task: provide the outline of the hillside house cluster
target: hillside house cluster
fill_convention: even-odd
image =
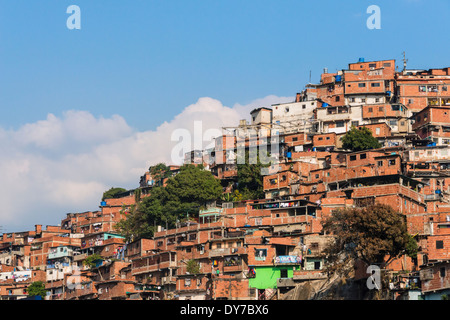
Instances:
[[[321,252],[331,238],[322,232],[321,222],[338,208],[359,207],[371,202],[388,204],[406,216],[408,231],[419,243],[419,253],[416,259],[402,257],[389,266],[393,275],[390,287],[397,299],[438,299],[450,293],[450,200],[450,68],[423,70],[396,70],[395,60],[369,61],[360,60],[349,64],[348,69],[330,73],[325,69],[318,84],[308,84],[293,102],[258,108],[251,112],[251,121],[242,120],[236,127],[223,128],[223,135],[216,138],[215,148],[208,150],[193,150],[185,155],[185,163],[201,164],[221,181],[225,193],[232,193],[237,183],[237,156],[239,151],[265,147],[271,159],[271,166],[262,170],[265,198],[245,201],[214,203],[200,212],[198,217],[179,224],[172,230],[160,225],[152,239],[140,239],[128,244],[113,226],[125,216],[128,208],[136,202],[134,189],[102,202],[98,211],[67,214],[59,226],[37,226],[33,231],[4,234],[0,242],[0,295],[2,299],[18,299],[26,297],[26,286],[37,280],[46,282],[47,299],[117,299],[138,300],[161,299],[196,300],[213,299],[277,299],[301,282],[327,278]],[[367,127],[381,144],[381,148],[355,152],[342,149],[341,137],[352,127]],[[146,172],[140,179],[138,189],[143,196],[150,193],[153,186],[165,183]],[[88,268],[82,262],[94,253],[102,256],[96,266]],[[174,176],[179,171],[179,166],[170,166],[169,170]],[[193,273],[188,271],[193,261],[199,269]]]

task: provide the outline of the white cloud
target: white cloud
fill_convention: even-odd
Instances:
[[[289,97],[268,96],[245,105],[237,104],[232,107],[225,106],[218,100],[205,97],[190,105],[170,121],[162,124],[154,131],[137,132],[128,125],[123,117],[116,115],[110,118],[96,117],[85,111],[67,111],[60,118],[50,113],[46,119],[25,125],[14,131],[8,131],[0,128],[0,174],[2,178],[0,186],[0,200],[2,204],[1,220],[0,224],[9,232],[33,229],[34,224],[57,225],[67,212],[81,212],[97,209],[103,192],[111,187],[133,188],[138,186],[139,177],[152,165],[160,162],[171,163],[171,151],[179,143],[171,140],[172,133],[178,129],[185,129],[190,132],[193,144],[194,126],[195,122],[200,120],[202,136],[209,128],[219,130],[224,126],[236,126],[240,119],[248,119],[250,111],[255,108],[293,100]],[[203,141],[203,148],[209,141]]]

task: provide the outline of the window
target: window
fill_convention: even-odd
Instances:
[[[267,249],[255,249],[255,260],[265,260],[265,259],[267,255]]]
[[[302,105],[302,109],[306,109],[306,105]]]
[[[379,167],[383,166],[383,161],[378,161],[377,164]]]
[[[336,96],[335,99],[336,102],[340,101],[340,97],[338,96]]]
[[[440,270],[440,276],[441,278],[445,278],[446,271],[445,267],[441,267]]]
[[[436,249],[443,249],[444,247],[443,240],[437,240],[436,243]]]
[[[426,92],[426,86],[419,86],[419,92]]]
[[[378,83],[371,83],[371,87],[380,87],[380,83],[376,82]]]
[[[285,110],[285,112],[289,112],[289,107],[286,107]]]
[[[390,126],[397,126],[398,123],[397,120],[390,120],[389,123]]]
[[[346,124],[342,121],[338,121],[340,122],[336,122],[336,126],[337,128],[342,127],[346,126],[344,125]]]
[[[351,102],[355,102],[355,98],[351,97],[353,98],[349,98],[350,103]]]
[[[189,287],[191,284],[191,279],[185,279],[184,281],[184,285],[185,287]]]
[[[377,103],[380,102],[380,98],[375,98],[375,102]]]
[[[292,141],[298,141],[298,137],[294,137],[293,136]]]
[[[319,137],[318,139],[319,141],[323,140],[323,137]]]
[[[371,107],[369,107],[368,110],[369,113],[372,113],[373,112],[373,108]]]
[[[376,63],[370,63],[369,66],[369,68],[376,68]]]
[[[380,106],[382,107],[379,107],[379,112],[383,112],[384,111],[384,107]]]
[[[367,158],[367,154],[361,154],[360,157],[361,161],[363,159],[365,159]]]
[[[320,270],[321,266],[321,262],[319,261],[315,261],[314,264],[314,270]]]
[[[351,124],[352,126],[357,127],[359,125],[359,121],[352,121]]]
[[[366,99],[365,98],[361,98],[361,103],[365,103],[366,101]]]
[[[355,161],[356,159],[356,155],[352,155],[351,157],[350,155],[350,161]]]
[[[380,128],[378,128],[380,127],[376,128],[376,135],[380,135]]]
[[[389,161],[389,166],[392,166],[396,164],[396,160],[394,159],[390,160]]]
[[[283,278],[287,278],[288,276],[288,270],[286,269],[281,269],[280,272],[280,277]]]
[[[358,83],[358,87],[366,87],[366,84],[364,83]]]
[[[382,64],[384,65],[382,66],[387,67],[391,67],[391,63],[390,62],[386,62]]]

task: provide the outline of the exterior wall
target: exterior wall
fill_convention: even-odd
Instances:
[[[313,116],[313,112],[317,106],[317,101],[303,101],[299,102],[280,104],[272,105],[272,123],[276,129],[276,124],[286,122],[292,121],[307,120]]]
[[[433,264],[425,267],[420,273],[421,278],[422,282],[422,291],[424,295],[425,300],[441,300],[442,294],[450,294],[450,263],[447,261],[441,263]]]
[[[377,123],[375,124],[366,124],[358,127],[358,128],[365,127],[369,129],[371,131],[373,136],[377,138],[382,137],[387,137],[391,136],[392,131],[390,127],[385,123]]]

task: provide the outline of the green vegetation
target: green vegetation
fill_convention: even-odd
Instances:
[[[37,296],[45,297],[46,295],[45,283],[41,281],[36,281],[32,283],[31,284],[27,289],[28,296],[32,297]]]
[[[353,152],[366,150],[370,149],[374,149],[381,148],[381,145],[375,137],[373,137],[372,132],[368,128],[364,127],[359,128],[353,127],[341,138],[343,145],[342,144],[343,149],[349,149],[353,151]]]
[[[260,199],[264,198],[263,177],[261,174],[261,170],[262,168],[270,166],[270,164],[264,165],[260,162],[259,153],[257,153],[256,162],[253,156],[251,159],[248,150],[245,155],[246,159],[245,164],[237,164],[237,182],[238,184],[237,189],[239,193],[237,195],[243,200],[256,199]]]
[[[104,259],[98,254],[93,254],[89,256],[83,261],[83,264],[91,269],[96,267],[98,261],[102,261]]]
[[[155,185],[160,186],[164,185],[163,184],[164,179],[171,177],[171,173],[168,166],[163,163],[158,164],[149,168],[149,172],[155,182]]]
[[[200,273],[200,267],[199,263],[195,260],[192,259],[187,262],[187,269],[186,269],[189,274],[196,275]]]
[[[114,187],[108,190],[103,193],[102,201],[104,201],[106,199],[110,199],[115,197],[116,195],[127,191],[126,189],[120,188],[116,188]]]
[[[145,197],[134,206],[129,208],[129,213],[119,222],[115,226],[116,230],[124,236],[127,241],[143,238],[152,237],[158,225],[170,228],[175,227],[176,222],[187,218],[187,216],[196,217],[200,209],[205,208],[207,204],[213,201],[219,200],[222,194],[222,188],[219,180],[214,177],[210,172],[205,170],[202,166],[185,165],[180,168],[180,172],[172,177],[168,178],[166,186],[156,186],[152,188],[149,196]],[[159,174],[166,175],[162,170]]]

